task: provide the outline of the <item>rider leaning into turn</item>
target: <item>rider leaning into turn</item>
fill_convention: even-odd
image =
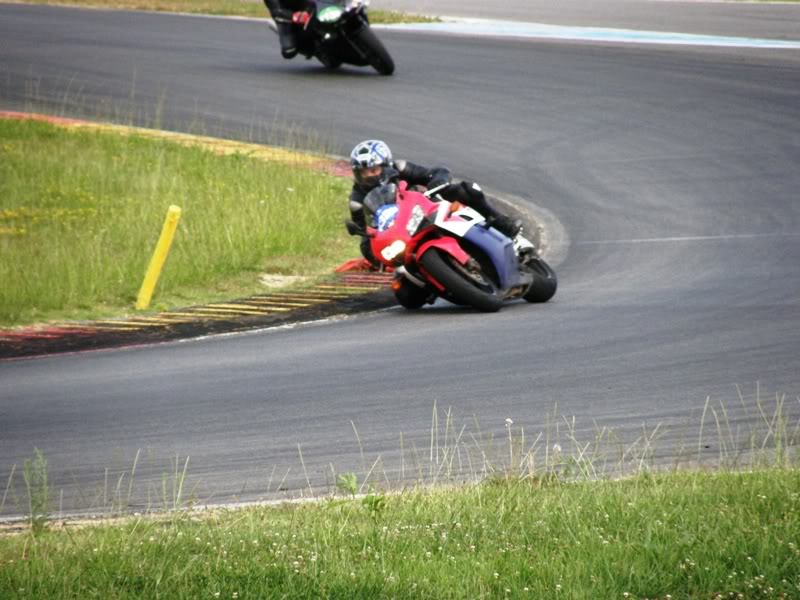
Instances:
[[[287,59],[293,58],[298,53],[297,43],[292,24],[292,15],[294,11],[304,10],[306,6],[306,0],[263,0],[277,28],[280,42],[282,56]]]
[[[362,228],[366,225],[363,204],[365,198],[368,193],[383,182],[384,169],[395,169],[399,174],[399,179],[407,182],[410,186],[419,185],[432,189],[444,184],[450,184],[438,193],[447,200],[459,202],[476,210],[483,215],[494,228],[510,238],[514,238],[521,230],[521,221],[513,219],[497,211],[487,200],[480,187],[475,183],[464,181],[452,184],[450,170],[442,166],[429,168],[404,160],[394,160],[390,148],[381,140],[366,140],[355,146],[351,153],[350,159],[354,182],[350,195],[349,204],[352,220]],[[379,265],[378,261],[372,256],[369,238],[361,238],[361,254],[373,265]]]

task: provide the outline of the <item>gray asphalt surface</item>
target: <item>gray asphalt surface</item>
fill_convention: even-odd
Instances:
[[[556,25],[619,28],[654,31],[783,39],[800,39],[800,4],[774,3],[661,0],[504,0],[500,3],[475,0],[374,0],[371,5],[378,8],[413,12],[429,15],[528,21]]]
[[[583,445],[601,428],[613,428],[633,458],[643,451],[635,438],[654,434],[654,459],[671,460],[689,453],[711,459],[745,446],[752,431],[764,432],[754,397],[759,393],[766,416],[774,415],[776,396],[786,395],[786,409],[798,416],[800,385],[800,63],[798,51],[759,51],[471,39],[380,32],[400,67],[395,77],[385,79],[358,68],[330,74],[311,64],[279,59],[277,41],[263,23],[159,15],[0,5],[0,106],[84,116],[131,118],[139,124],[277,142],[300,124],[340,154],[365,137],[381,136],[399,156],[423,162],[443,162],[494,190],[520,198],[523,208],[550,221],[548,256],[559,272],[559,292],[547,305],[511,304],[495,315],[481,315],[443,303],[415,314],[394,310],[307,326],[158,346],[0,363],[0,482],[17,466],[16,496],[6,501],[4,513],[20,509],[20,467],[36,446],[45,452],[64,509],[107,507],[121,473],[130,472],[139,448],[133,496],[140,505],[161,503],[161,475],[189,458],[190,484],[199,500],[257,499],[282,486],[290,496],[308,485],[323,490],[332,470],[365,472],[382,456],[374,471],[395,478],[430,458],[433,405],[440,411],[439,459],[454,440],[443,438],[447,408],[463,444],[491,446],[481,434],[504,438],[506,417],[532,441],[553,412],[576,419],[574,434]],[[727,435],[721,444],[709,411],[703,438],[697,432],[708,397]],[[561,419],[559,442],[570,449],[569,426]],[[463,450],[459,457],[465,470],[475,470]]]

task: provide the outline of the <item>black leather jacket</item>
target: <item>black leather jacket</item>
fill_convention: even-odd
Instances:
[[[404,160],[395,160],[394,167],[399,173],[399,179],[405,181],[410,185],[419,185],[430,187],[431,182],[438,184],[451,182],[451,171],[444,167],[435,167],[429,168]],[[363,209],[363,202],[366,196],[375,186],[369,187],[354,183],[350,194],[349,203],[352,220],[361,227],[365,227],[365,217]]]

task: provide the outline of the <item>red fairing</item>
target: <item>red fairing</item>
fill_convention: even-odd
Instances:
[[[446,237],[431,239],[420,246],[417,250],[417,255],[418,259],[427,251],[432,248],[438,248],[449,254],[461,264],[466,264],[470,257],[461,247],[454,238]]]
[[[380,260],[382,251],[396,241],[400,240],[406,244],[405,261],[412,260],[416,263],[424,253],[432,248],[437,248],[449,254],[463,265],[471,258],[461,247],[456,239],[446,236],[430,238],[417,247],[418,242],[426,236],[426,232],[420,232],[412,238],[406,230],[406,225],[410,219],[415,205],[419,205],[427,216],[435,215],[440,204],[432,201],[420,192],[407,190],[407,182],[399,181],[396,199],[397,214],[393,225],[387,230],[380,232],[372,227],[368,228],[373,237],[371,244],[374,255]],[[381,262],[391,266],[386,260]]]
[[[406,224],[411,217],[412,210],[417,203],[421,206],[426,215],[436,211],[437,205],[420,193],[407,191],[407,182],[399,181],[396,204],[398,212],[393,226],[382,232],[369,226],[368,229],[373,236],[371,244],[374,256],[380,260],[382,250],[396,241],[401,240],[407,245],[407,252],[416,251],[411,237],[406,230]],[[386,261],[381,261],[390,266]]]

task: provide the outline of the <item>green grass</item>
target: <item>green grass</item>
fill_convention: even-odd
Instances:
[[[316,503],[177,514],[162,519],[133,518],[121,526],[101,525],[0,538],[0,597],[7,598],[339,598],[496,598],[631,599],[800,598],[800,471],[765,468],[754,472],[645,474],[617,481],[490,481],[482,485],[429,491],[414,489],[395,495],[372,494],[361,499],[329,499]]]
[[[239,154],[225,156],[167,141],[92,131],[75,131],[32,121],[0,121],[0,282],[0,325],[33,323],[55,318],[82,318],[130,312],[170,204],[181,206],[183,213],[173,246],[154,297],[155,310],[258,291],[258,276],[265,272],[308,275],[329,273],[334,266],[358,254],[357,245],[341,225],[347,214],[348,182],[301,165],[262,161]]]
[[[24,2],[38,4],[67,5],[114,9],[178,12],[227,16],[237,16],[255,18],[268,18],[269,14],[262,0],[24,0]],[[368,14],[371,24],[382,24],[418,22],[433,22],[439,19],[394,11],[378,10],[369,10]]]
[[[337,487],[315,501],[201,510],[186,475],[189,460],[176,458],[170,473],[162,474],[162,512],[124,517],[140,461],[138,452],[129,477],[117,478],[117,491],[107,495],[109,520],[62,520],[52,509],[54,495],[42,453],[25,463],[23,499],[14,488],[15,468],[10,471],[0,505],[30,504],[28,523],[0,529],[0,598],[398,598],[715,599],[800,599],[800,472],[796,447],[797,425],[778,394],[772,411],[757,386],[753,425],[733,434],[724,406],[706,402],[696,444],[690,444],[686,467],[653,466],[655,429],[624,445],[605,427],[586,443],[572,418],[549,416],[547,430],[532,438],[508,419],[503,433],[456,428],[450,409],[441,420],[434,405],[430,444],[407,464],[417,477],[391,484],[380,456],[369,469],[361,447],[363,473],[332,473]],[[709,445],[727,447],[709,471],[703,449]],[[456,473],[463,468],[470,474],[466,482]]]

